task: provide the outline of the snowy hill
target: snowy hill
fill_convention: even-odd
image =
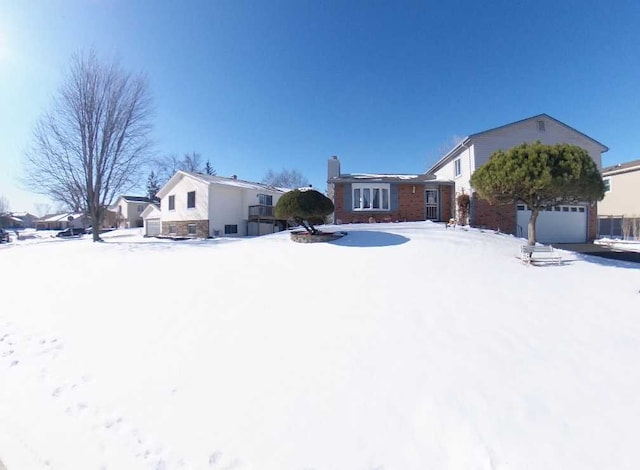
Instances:
[[[637,435],[640,418],[640,266],[563,253],[563,266],[525,267],[516,259],[521,239],[477,230],[445,230],[440,224],[418,223],[340,226],[350,234],[335,243],[307,245],[291,243],[286,232],[254,239],[174,242],[141,239],[137,231],[109,233],[106,243],[94,244],[89,240],[42,239],[0,246],[2,277],[0,317],[0,458],[9,470],[236,469],[310,470],[513,469],[636,469],[640,460]]]

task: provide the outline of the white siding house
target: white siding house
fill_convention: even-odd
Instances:
[[[566,143],[579,146],[586,150],[600,169],[602,168],[602,153],[608,151],[607,147],[592,138],[546,114],[542,114],[496,128],[470,135],[464,139],[429,169],[428,173],[435,174],[438,179],[449,179],[454,181],[456,196],[463,193],[472,195],[471,223],[477,226],[486,226],[519,236],[526,236],[527,224],[530,212],[526,206],[520,204],[508,206],[489,206],[486,202],[474,197],[474,192],[470,185],[470,178],[474,171],[487,162],[492,153],[500,149],[507,150],[517,145],[539,141],[544,144]],[[537,236],[540,241],[548,243],[553,242],[579,243],[595,238],[597,210],[595,205],[584,204],[573,206],[559,206],[540,213],[537,224]]]
[[[257,235],[279,231],[285,226],[274,218],[274,206],[285,190],[266,185],[240,180],[234,177],[230,178],[182,171],[178,171],[160,190],[157,195],[161,200],[160,208],[161,232],[163,236],[186,237],[240,236]]]
[[[108,208],[115,213],[115,225],[121,228],[128,228],[143,227],[143,222],[142,213],[153,201],[147,197],[139,196],[130,196],[122,195]]]

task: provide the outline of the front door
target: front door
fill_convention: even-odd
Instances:
[[[426,220],[439,220],[439,216],[438,189],[426,189],[425,192],[426,214]]]

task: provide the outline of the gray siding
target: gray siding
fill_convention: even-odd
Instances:
[[[586,150],[601,170],[601,155],[599,146],[589,139],[579,133],[552,120],[545,118],[540,118],[545,124],[545,131],[538,131],[537,120],[526,121],[495,130],[472,138],[475,156],[475,170],[485,163],[493,152],[500,149],[505,150],[525,142],[530,143],[539,141],[544,144],[566,143],[579,146]]]

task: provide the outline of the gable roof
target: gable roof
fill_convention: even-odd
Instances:
[[[609,148],[603,144],[587,135],[545,113],[543,113],[523,119],[469,135],[463,139],[432,166],[426,173],[431,173],[436,171],[470,145],[473,139],[502,129],[520,124],[527,121],[538,120],[542,118],[548,119],[584,137],[597,145],[601,147],[601,152],[605,152],[609,150]]]
[[[179,170],[178,170],[157,193],[157,197],[163,198],[173,186],[184,177],[189,177],[197,180],[209,185],[220,185],[235,188],[259,190],[264,190],[272,192],[278,192],[283,193],[287,191],[282,188],[278,188],[270,185],[242,180],[235,178],[223,177],[215,175],[209,175]]]
[[[602,173],[605,176],[632,171],[640,170],[640,160],[633,160],[625,163],[621,163],[603,168]]]
[[[158,212],[158,216],[160,212],[160,205],[157,203],[151,203],[142,211],[141,216],[144,220],[146,218],[154,212]]]

